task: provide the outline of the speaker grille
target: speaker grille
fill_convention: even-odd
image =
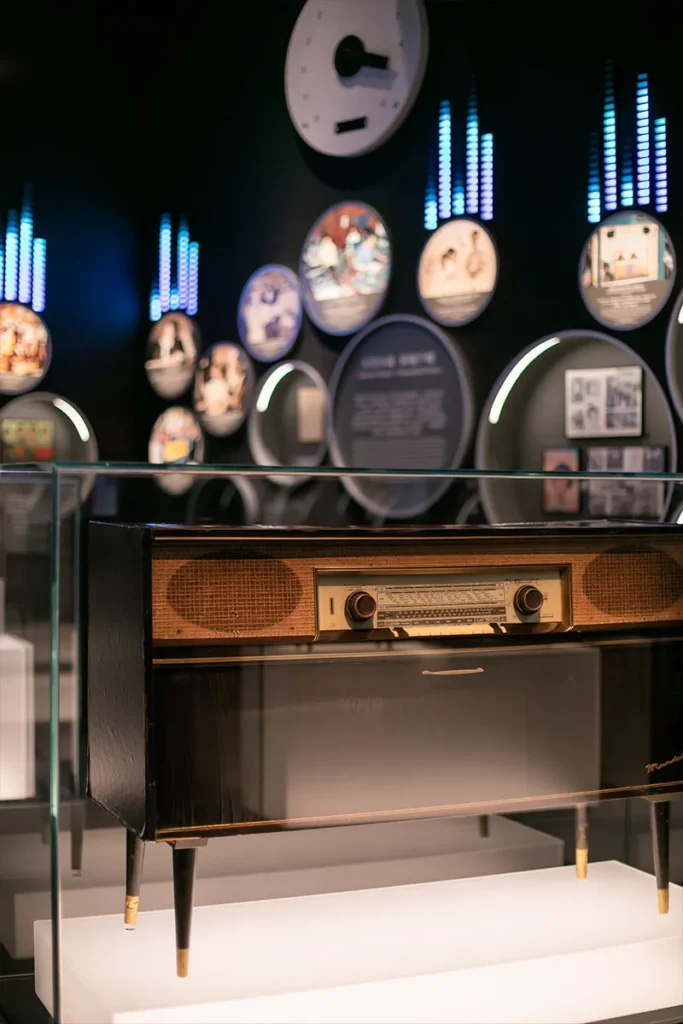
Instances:
[[[662,613],[676,604],[683,594],[683,571],[678,563],[663,550],[626,547],[615,547],[591,560],[586,568],[583,579],[583,589],[585,597],[598,609],[609,616],[624,617],[632,616],[634,620]]]

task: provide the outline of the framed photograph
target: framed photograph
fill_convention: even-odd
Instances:
[[[580,481],[568,479],[547,480],[543,480],[543,512],[575,514],[579,512],[581,503]],[[544,471],[565,472],[577,472],[579,468],[580,453],[578,448],[552,448],[544,450],[542,467]]]
[[[629,480],[621,479],[615,480],[602,479],[587,482],[588,513],[591,517],[606,518],[658,519],[663,518],[665,506],[665,481]],[[591,472],[635,473],[666,472],[666,448],[659,446],[616,446],[594,447],[587,448],[587,470]]]
[[[569,439],[642,436],[642,366],[619,367],[565,371],[565,435]]]
[[[0,420],[0,461],[4,463],[30,463],[52,461],[54,457],[54,423],[49,420],[9,418]]]

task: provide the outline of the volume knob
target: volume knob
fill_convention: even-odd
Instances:
[[[376,610],[376,600],[372,595],[365,591],[357,591],[348,596],[346,603],[346,613],[349,619],[356,622],[366,622],[372,619]]]
[[[517,590],[514,599],[514,604],[519,614],[523,616],[528,616],[533,615],[539,612],[543,604],[544,600],[542,592],[536,587],[532,585],[524,585]]]

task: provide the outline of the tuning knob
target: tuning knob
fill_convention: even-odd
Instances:
[[[517,590],[514,598],[514,602],[516,609],[520,615],[525,616],[533,615],[539,612],[543,604],[544,600],[542,592],[536,587],[532,585],[524,585]]]
[[[372,619],[376,610],[376,600],[372,595],[365,591],[357,591],[348,596],[346,603],[346,613],[349,619],[355,622],[367,622]]]

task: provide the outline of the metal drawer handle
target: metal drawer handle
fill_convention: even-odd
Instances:
[[[422,675],[429,676],[439,676],[462,675],[479,674],[484,672],[484,668],[480,667],[475,668],[455,669],[441,670],[437,671],[425,670],[422,671]]]

